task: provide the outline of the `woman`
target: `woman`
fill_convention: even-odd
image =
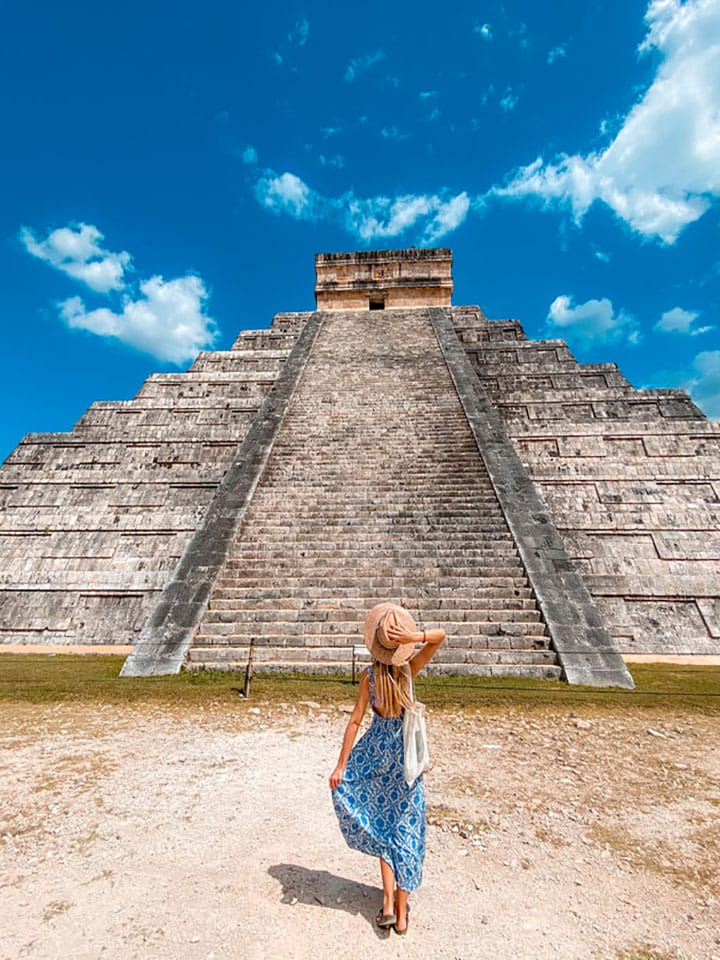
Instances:
[[[347,725],[338,762],[329,779],[334,808],[344,837],[349,846],[379,858],[383,890],[383,904],[375,922],[382,928],[393,927],[397,934],[406,934],[408,925],[408,895],[421,884],[425,845],[425,795],[422,775],[409,787],[403,777],[403,710],[410,702],[410,681],[432,658],[445,638],[445,630],[439,629],[418,631],[412,616],[403,608],[391,603],[382,603],[371,609],[365,621],[365,640],[374,662],[362,674],[357,700]],[[354,742],[369,702],[373,711],[372,724],[353,750]],[[414,654],[417,642],[425,645]]]

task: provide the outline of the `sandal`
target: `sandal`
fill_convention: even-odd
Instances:
[[[376,918],[376,925],[382,929],[387,929],[396,925],[397,918],[395,913],[388,914],[384,914],[381,908]]]
[[[397,922],[393,923],[393,929],[397,935],[403,936],[407,933],[409,925],[409,916],[406,916],[406,924],[404,929],[398,929]]]

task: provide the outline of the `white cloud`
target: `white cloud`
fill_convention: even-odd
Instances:
[[[300,46],[304,46],[307,41],[309,34],[309,24],[307,18],[303,18],[298,21],[294,29],[289,33],[287,38],[290,43]]]
[[[322,128],[321,132],[324,139],[327,139],[332,136],[335,135],[341,131],[341,127],[337,126],[330,126]]]
[[[255,165],[258,161],[258,155],[256,150],[253,146],[249,145],[244,148],[242,155],[242,161],[247,165]]]
[[[432,205],[431,200],[425,196],[406,195],[395,198],[386,197],[360,198],[351,197],[346,210],[347,223],[351,231],[363,240],[370,241],[377,239],[399,236],[431,213]]]
[[[344,165],[344,157],[338,154],[328,157],[321,153],[318,157],[320,164],[324,166],[334,167],[340,170]]]
[[[480,101],[480,105],[484,107],[488,104],[489,100],[495,95],[495,86],[491,83],[487,89],[481,94]]]
[[[394,198],[378,197],[362,200],[350,199],[347,206],[346,228],[363,240],[372,241],[394,238],[410,230],[421,230],[420,244],[432,244],[461,225],[467,214],[470,204],[466,193],[448,198],[436,195],[407,195]]]
[[[298,220],[312,221],[322,219],[338,222],[345,230],[363,242],[372,242],[397,237],[412,230],[421,244],[433,243],[462,224],[471,206],[471,200],[465,192],[452,196],[447,190],[431,195],[404,194],[395,197],[381,196],[362,198],[349,191],[338,197],[325,197],[316,192],[297,176],[288,172],[278,175],[269,170],[255,184],[255,192],[260,204],[277,214],[284,213]]]
[[[412,229],[422,229],[420,244],[431,244],[455,229],[464,221],[471,204],[466,193],[447,199],[437,195],[407,195],[394,198],[380,197],[361,199],[350,196],[346,197],[346,228],[364,241],[373,241],[394,238]]]
[[[641,54],[655,49],[662,57],[651,85],[630,111],[607,149],[586,155],[561,156],[555,163],[546,164],[541,157],[518,171],[506,187],[493,189],[494,195],[512,198],[536,197],[547,204],[569,205],[578,223],[596,200],[603,202],[639,234],[673,244],[686,225],[700,218],[720,192],[720,4],[715,0],[652,0],[647,9],[648,33],[640,48]]]
[[[596,344],[616,343],[622,341],[632,344],[639,342],[640,338],[638,322],[635,318],[621,310],[616,312],[610,299],[591,299],[581,304],[574,305],[571,297],[567,295],[560,295],[551,304],[546,320],[546,329],[552,333],[560,333],[564,336],[570,336],[582,346],[586,347]]]
[[[665,332],[670,332],[689,333],[692,325],[699,313],[688,311],[682,308],[677,307],[662,314],[661,318],[655,326],[655,329]]]
[[[676,307],[663,313],[660,319],[655,325],[655,329],[661,332],[668,333],[676,333],[696,336],[707,332],[715,328],[711,326],[706,326],[698,327],[694,325],[695,321],[699,316],[698,312],[689,311],[679,307]]]
[[[599,249],[595,251],[595,257],[599,260],[604,263],[609,263],[611,259],[611,255],[606,252]]]
[[[458,228],[464,222],[470,207],[470,200],[468,194],[464,192],[448,200],[442,201],[437,205],[435,214],[425,231],[424,242],[433,243],[442,237]]]
[[[486,23],[481,25],[477,25],[473,28],[475,33],[478,33],[484,39],[488,41],[492,39],[492,29],[490,24]]]
[[[625,119],[622,115],[615,114],[611,116],[602,118],[599,123],[598,128],[599,135],[602,137],[614,137],[623,127]]]
[[[708,417],[720,418],[720,350],[704,351],[697,354],[692,363],[692,369],[689,375],[682,385],[691,395],[693,399]]]
[[[384,126],[380,132],[381,136],[385,139],[400,140],[408,139],[411,135],[410,133],[401,131],[397,126]]]
[[[262,205],[276,213],[284,212],[297,219],[313,219],[316,194],[297,176],[288,172],[278,175],[269,172],[256,183],[255,193]]]
[[[42,242],[30,228],[24,227],[20,229],[20,239],[28,252],[69,276],[84,283],[93,290],[100,293],[123,289],[125,285],[124,274],[131,261],[130,254],[124,251],[116,253],[104,249],[101,245],[104,236],[95,226],[82,223],[76,223],[50,232]]]
[[[720,419],[720,350],[698,352],[689,367],[681,370],[663,372],[656,377],[653,385],[662,388],[678,388],[685,389],[694,401],[709,418]]]
[[[345,81],[349,83],[356,79],[358,75],[367,71],[373,66],[385,58],[385,53],[379,50],[373,53],[360,57],[351,60],[346,69],[344,76]]]
[[[193,358],[199,350],[212,345],[218,337],[215,322],[204,312],[208,294],[201,278],[191,274],[165,282],[159,275],[138,284],[123,276],[131,258],[128,253],[112,253],[103,249],[99,242],[105,238],[96,226],[79,223],[52,231],[44,241],[38,241],[33,231],[26,227],[21,230],[21,239],[29,253],[83,282],[92,290],[119,304],[118,312],[106,307],[87,309],[82,298],[77,295],[58,304],[59,314],[69,327],[116,339],[162,360],[179,364]]]
[[[72,329],[81,329],[103,336],[112,337],[164,361],[180,364],[193,358],[200,350],[213,344],[217,336],[215,322],[203,312],[208,295],[202,280],[194,274],[168,281],[156,276],[140,284],[140,296],[135,299],[125,296],[119,314],[107,308],[88,310],[80,297],[73,297],[58,305],[62,318]]]
[[[430,90],[426,91],[419,91],[419,98],[423,101],[434,98],[438,97],[438,91],[434,90]]]
[[[513,92],[511,88],[507,88],[506,92],[499,102],[501,109],[506,112],[512,111],[517,105],[519,101],[519,97],[515,94]]]
[[[565,45],[559,45],[548,51],[547,60],[548,65],[552,65],[557,59],[564,58],[567,56],[567,50]]]
[[[513,27],[509,30],[508,35],[511,39],[519,38],[519,46],[521,50],[528,50],[531,44],[528,34],[528,24],[520,21],[518,25]]]

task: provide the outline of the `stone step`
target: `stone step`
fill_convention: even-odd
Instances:
[[[458,588],[446,589],[440,594],[434,586],[425,583],[413,584],[407,591],[399,590],[389,592],[372,589],[359,590],[357,584],[343,587],[335,585],[329,590],[327,584],[317,587],[290,585],[250,586],[246,584],[240,585],[234,582],[229,585],[218,584],[211,601],[245,599],[252,601],[260,597],[268,602],[277,601],[288,602],[296,598],[303,603],[323,602],[328,603],[353,603],[365,609],[390,597],[397,598],[412,610],[417,608],[418,597],[428,597],[442,609],[447,608],[447,604],[458,603],[470,609],[473,604],[488,598],[497,599],[532,599],[532,593],[526,582],[516,582],[510,578],[489,580],[484,586],[474,588],[469,594],[460,592]]]
[[[359,544],[387,543],[390,534],[390,543],[416,543],[422,541],[456,542],[462,544],[480,539],[484,541],[508,541],[509,536],[506,531],[499,530],[490,523],[483,524],[445,525],[444,529],[408,523],[403,525],[389,523],[387,531],[378,528],[368,529],[368,525],[346,523],[336,529],[329,523],[278,525],[250,525],[249,520],[241,529],[241,535],[255,542],[322,541],[326,543],[346,541]]]
[[[263,612],[267,611],[297,613],[305,611],[310,614],[320,612],[336,619],[356,619],[361,623],[366,612],[360,599],[326,600],[308,601],[305,597],[291,598],[268,598],[262,597],[228,599],[214,596],[210,604],[209,611]],[[478,598],[449,598],[442,608],[423,607],[419,611],[416,606],[412,611],[415,618],[421,620],[443,621],[452,610],[452,619],[457,621],[478,619],[491,620],[505,613],[509,619],[540,618],[536,603],[532,595],[526,598],[501,596],[483,598],[482,605],[478,606]]]
[[[423,550],[408,545],[404,547],[378,547],[374,549],[340,548],[333,549],[324,542],[304,546],[300,544],[279,544],[271,546],[242,541],[235,548],[232,560],[228,562],[228,569],[237,569],[248,563],[277,560],[291,562],[306,561],[325,562],[329,560],[340,562],[347,559],[355,562],[358,557],[364,557],[368,563],[378,559],[392,560],[396,565],[405,561],[410,563],[419,561],[467,564],[490,557],[518,557],[514,545],[509,541],[475,544],[465,547],[443,547],[442,543],[433,549],[428,545]]]
[[[417,547],[421,544],[430,543],[469,545],[480,536],[484,540],[513,542],[508,530],[500,527],[493,521],[482,521],[466,522],[461,525],[453,525],[447,521],[442,524],[433,524],[422,516],[419,520],[410,519],[405,523],[388,523],[383,527],[376,518],[368,517],[366,522],[355,519],[340,523],[300,522],[252,523],[252,516],[249,512],[239,534],[239,538],[259,543],[260,536],[249,537],[247,533],[298,538],[307,536],[309,541],[318,542],[325,531],[324,543],[347,541],[361,543],[394,543]],[[388,533],[392,534],[392,539],[388,540]]]
[[[544,664],[481,664],[465,663],[443,664],[432,662],[423,670],[426,677],[461,676],[481,678],[523,677],[529,679],[539,679],[558,680],[562,679],[562,670],[558,665]],[[278,675],[304,674],[322,676],[347,676],[350,672],[350,665],[343,661],[313,661],[305,659],[302,656],[293,661],[266,660],[257,669],[257,674]],[[246,666],[247,658],[221,661],[207,661],[203,659],[193,659],[197,651],[193,647],[187,665],[188,669],[202,670],[206,669],[243,672]]]
[[[263,533],[281,530],[297,531],[308,530],[314,533],[324,528],[340,534],[346,531],[367,539],[378,533],[415,533],[415,543],[426,533],[435,533],[437,540],[443,534],[465,533],[469,537],[483,533],[495,534],[502,539],[507,539],[507,528],[500,525],[492,512],[470,511],[461,515],[449,515],[430,510],[423,510],[420,505],[379,516],[372,504],[365,506],[359,505],[353,509],[350,505],[341,513],[336,514],[318,509],[311,515],[297,515],[278,509],[271,515],[258,517],[250,510],[244,519],[244,527],[251,522]]]
[[[358,486],[363,482],[373,488],[380,489],[377,471],[372,469],[372,463],[360,465],[352,463],[357,451],[350,458],[344,455],[341,447],[336,448],[324,438],[328,448],[321,459],[302,448],[299,452],[301,459],[274,459],[268,466],[269,478],[285,476],[289,472],[310,478],[316,483],[327,483],[332,476],[347,475]],[[415,488],[432,490],[435,485],[448,487],[455,482],[468,489],[489,493],[490,487],[482,471],[476,449],[472,454],[477,461],[465,469],[454,465],[426,474],[416,470],[410,475],[399,467],[389,467],[382,478],[394,489],[411,489]],[[413,457],[430,454],[431,450],[413,450]],[[469,451],[465,456],[472,456]]]
[[[263,576],[278,577],[326,576],[334,581],[337,577],[358,576],[388,576],[407,575],[422,571],[429,576],[454,576],[459,568],[471,571],[474,575],[492,573],[503,565],[505,569],[514,568],[518,562],[516,553],[509,551],[490,551],[467,558],[462,566],[453,557],[417,556],[413,557],[389,556],[379,549],[369,556],[366,551],[337,557],[334,563],[331,557],[314,557],[288,549],[283,559],[276,557],[241,557],[226,565],[224,577],[237,576],[242,578]]]
[[[275,604],[271,606],[269,600],[266,608],[236,600],[213,600],[207,613],[208,623],[232,623],[234,619],[246,621],[250,619],[263,623],[274,620],[286,622],[320,620],[351,623],[363,623],[366,611],[361,608],[350,609],[346,606],[309,607],[300,601],[295,606],[280,608]],[[528,623],[540,623],[540,614],[534,605],[525,607],[519,605],[533,602],[510,599],[493,607],[488,604],[482,607],[458,608],[451,615],[446,611],[423,609],[414,613],[415,617],[426,621],[442,619],[451,620],[456,623],[470,622],[477,623],[485,621],[491,622],[500,618]]]
[[[268,466],[267,481],[276,482],[291,476],[299,476],[320,489],[326,488],[339,476],[346,476],[353,490],[363,488],[369,491],[378,491],[387,485],[388,493],[400,493],[404,491],[423,490],[430,496],[439,489],[456,490],[458,494],[477,495],[482,498],[491,499],[492,488],[478,463],[465,471],[455,467],[427,475],[417,472],[410,474],[397,467],[389,468],[379,483],[377,471],[372,469],[372,463],[354,468],[352,458],[346,459],[340,448],[336,449],[329,443],[329,448],[323,460],[315,460],[309,455],[298,461],[283,461],[273,460]]]
[[[284,637],[302,637],[305,642],[311,642],[310,637],[346,637],[358,634],[361,624],[357,621],[307,620],[288,620],[281,616],[276,619],[260,621],[256,620],[226,619],[216,619],[211,610],[203,620],[201,635],[206,638],[214,638],[220,641],[234,642],[235,638],[251,637],[260,638],[275,637],[279,632]],[[456,622],[446,619],[442,622],[448,637],[499,637],[503,636],[524,637],[545,637],[546,626],[540,621],[468,621]]]
[[[377,470],[373,470],[372,451],[380,443],[387,447],[383,437],[368,445],[368,452],[361,451],[364,457],[369,455],[369,462],[361,463],[354,462],[357,452],[357,447],[348,455],[343,445],[334,443],[326,437],[322,438],[326,445],[322,457],[303,447],[299,452],[303,455],[301,459],[274,457],[268,469],[282,475],[288,471],[311,477],[315,482],[326,483],[330,476],[343,472],[352,477],[356,484],[366,478],[368,483],[380,488]],[[471,456],[475,461],[463,466],[462,461],[449,463],[432,471],[415,470],[410,474],[396,465],[390,465],[385,469],[382,482],[389,481],[392,486],[406,488],[410,485],[417,485],[431,490],[433,481],[446,485],[455,480],[481,490],[489,490],[487,477],[482,470],[476,447],[465,452],[457,451],[456,455],[462,456],[469,461]],[[419,447],[412,451],[412,457],[432,452],[429,444],[426,449]],[[406,450],[402,456],[407,461],[408,455]],[[332,471],[329,476],[322,471],[327,470]],[[391,449],[387,452],[392,455]]]
[[[381,517],[374,515],[372,507],[346,504],[341,509],[333,509],[329,503],[326,510],[321,505],[297,514],[288,512],[286,507],[266,516],[259,516],[253,511],[248,511],[245,523],[253,522],[261,530],[278,530],[317,529],[321,527],[360,528],[366,531],[366,537],[377,531],[395,531],[399,527],[415,533],[415,541],[419,539],[423,526],[443,527],[448,530],[464,530],[470,533],[507,533],[507,529],[501,526],[490,511],[478,510],[459,511],[453,514],[425,508],[420,503],[411,503],[401,509],[389,510]]]
[[[470,508],[456,511],[440,510],[414,503],[396,508],[387,508],[380,519],[367,504],[344,503],[338,507],[321,504],[296,512],[290,512],[284,503],[282,511],[248,512],[248,519],[261,525],[296,527],[303,524],[338,525],[342,526],[353,523],[365,525],[370,523],[370,529],[385,529],[396,526],[404,521],[410,526],[419,522],[439,524],[448,521],[456,528],[464,524],[471,530],[475,530],[475,524],[485,525],[492,530],[501,530],[493,511]]]
[[[373,574],[352,576],[322,576],[304,575],[298,571],[293,577],[286,580],[287,588],[308,589],[315,587],[328,589],[332,585],[333,592],[337,589],[359,587],[364,584],[376,591],[383,590],[390,594],[409,589],[419,589],[424,585],[435,590],[453,590],[462,589],[472,591],[489,583],[493,585],[498,581],[503,580],[514,586],[527,586],[527,579],[518,575],[518,568],[497,568],[489,570],[485,578],[476,572],[472,574],[458,572],[451,575],[434,575],[429,583],[425,574],[414,576],[403,569],[395,575]],[[277,580],[282,578],[251,576],[233,577],[223,574],[215,582],[220,589],[231,586],[239,581],[245,586],[258,589],[274,587],[284,588]]]
[[[321,637],[313,637],[311,642],[300,642],[298,638],[268,637],[257,637],[252,648],[259,659],[300,659],[303,651],[309,661],[321,659],[351,660],[353,648],[357,648],[363,656],[368,657],[361,640],[356,634],[335,640]],[[518,638],[501,638],[498,643],[493,643],[482,637],[476,637],[437,653],[438,662],[463,662],[480,655],[505,653],[515,655],[508,658],[507,662],[531,661],[542,653],[542,662],[557,662],[555,650],[550,649],[549,641],[540,638],[522,641]],[[196,637],[193,646],[208,651],[215,651],[216,659],[246,659],[251,638],[240,638],[235,642],[224,643],[202,634]]]
[[[491,517],[498,521],[501,517],[498,504],[489,498],[476,498],[472,493],[460,498],[457,489],[445,496],[429,495],[422,490],[414,489],[399,491],[396,495],[385,498],[375,491],[358,488],[356,493],[352,490],[342,491],[345,482],[341,476],[337,481],[337,489],[333,491],[322,490],[316,491],[308,490],[306,497],[300,497],[297,489],[285,490],[281,484],[266,487],[253,503],[252,512],[260,520],[275,519],[280,508],[283,515],[313,516],[319,513],[340,520],[357,514],[361,516],[375,517],[379,520],[392,515],[420,515],[426,513],[441,517],[458,515],[483,518]],[[295,488],[305,485],[302,478],[290,478],[284,483]]]
[[[443,587],[472,592],[474,588],[498,577],[520,579],[521,570],[517,567],[502,568],[495,564],[477,564],[470,570],[458,570],[452,566],[443,568],[431,563],[409,565],[405,564],[396,567],[378,562],[370,565],[351,564],[333,569],[329,566],[319,567],[313,566],[305,567],[300,562],[292,572],[276,570],[271,563],[262,568],[227,571],[215,582],[219,588],[235,585],[251,586],[257,589],[280,588],[284,586],[324,586],[329,592],[336,586],[345,588],[354,584],[360,589],[369,587],[388,590],[396,588],[402,592],[425,583],[430,588]]]
[[[319,513],[342,519],[357,513],[379,518],[396,514],[415,514],[430,513],[439,516],[469,515],[473,517],[499,517],[497,502],[490,499],[476,497],[471,493],[460,498],[457,489],[445,496],[429,495],[418,489],[402,490],[395,495],[384,498],[381,494],[358,487],[357,491],[347,490],[308,489],[302,498],[297,489],[285,490],[281,484],[264,487],[252,506],[252,515],[261,520],[276,518],[279,507],[284,515],[312,516]],[[299,487],[305,485],[304,479],[295,477],[284,481],[288,486]],[[338,477],[337,488],[344,486],[344,479]]]
[[[495,650],[467,648],[463,650],[441,649],[432,660],[436,664],[521,664],[552,665],[555,661],[555,651],[544,649],[515,649]],[[302,651],[307,652],[309,661],[316,662],[331,661],[347,664],[352,664],[353,645],[337,646],[315,646],[310,649],[297,646],[267,646],[256,643],[253,648],[253,665],[258,666],[269,660],[282,661],[296,661]],[[200,642],[191,649],[190,660],[197,662],[228,662],[233,660],[246,663],[250,646],[227,648],[204,645]],[[363,653],[361,658],[367,663],[369,658]]]

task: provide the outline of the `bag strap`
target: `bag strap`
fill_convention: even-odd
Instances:
[[[373,709],[375,708],[375,695],[374,678],[374,674],[371,663],[367,668],[367,673],[369,678],[369,682],[370,704]]]
[[[413,684],[412,669],[409,663],[407,665],[408,669],[409,679],[409,695],[410,699],[413,704],[415,703]]]

